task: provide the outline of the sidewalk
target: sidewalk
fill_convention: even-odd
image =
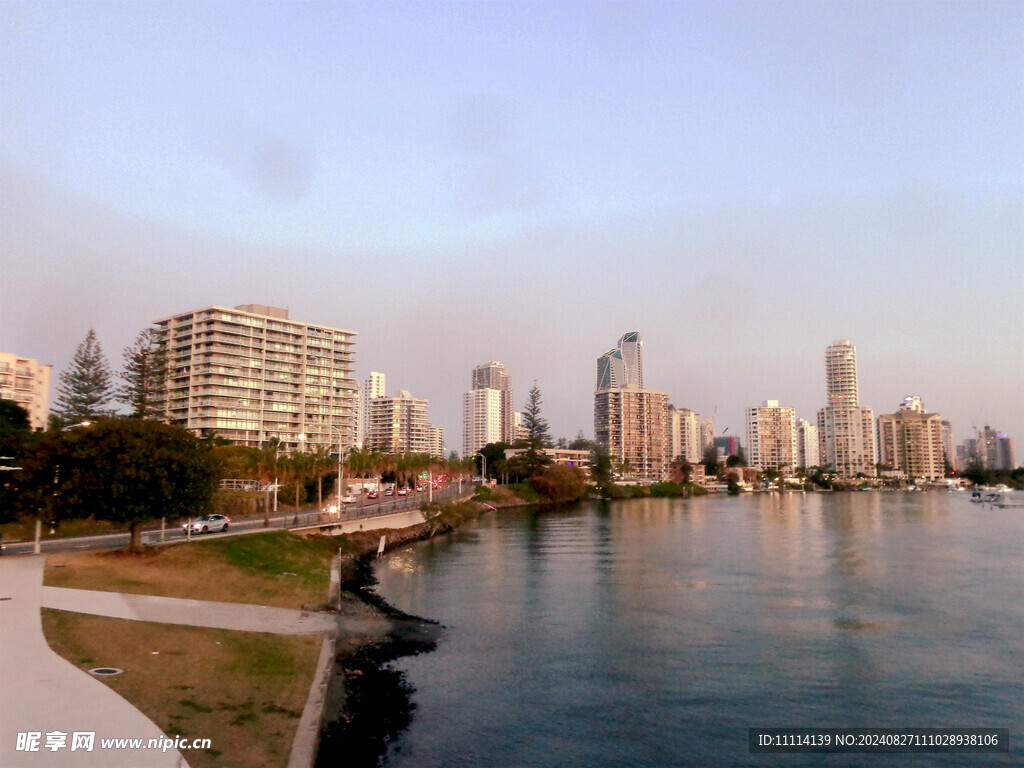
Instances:
[[[139,749],[102,749],[100,739],[142,738],[144,743],[162,737],[162,731],[136,708],[100,681],[83,672],[50,650],[43,635],[40,616],[44,559],[39,556],[0,559],[0,766],[7,768],[58,768],[65,765],[83,768],[182,768],[188,765],[180,752]],[[18,733],[40,732],[39,751],[17,751]],[[96,734],[92,751],[71,750],[74,732]],[[46,748],[47,733],[66,733],[66,746],[55,751]]]

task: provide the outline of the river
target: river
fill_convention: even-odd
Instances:
[[[383,762],[388,768],[608,766],[1021,765],[1024,728],[1024,510],[970,504],[961,494],[858,492],[592,502],[557,511],[507,510],[492,514],[450,536],[393,552],[377,568],[379,594],[401,610],[440,621],[445,628],[435,651],[393,662],[412,691],[412,724],[392,741]],[[979,755],[750,754],[749,727],[978,727],[1011,729],[1011,753]]]

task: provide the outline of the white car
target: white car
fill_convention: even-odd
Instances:
[[[344,504],[353,504],[357,501],[356,497],[350,494],[345,495],[341,496],[340,501]]]
[[[212,514],[193,519],[187,523],[182,525],[182,529],[187,531],[190,526],[193,533],[206,533],[218,531],[227,531],[230,523],[231,519],[223,515],[216,514]]]

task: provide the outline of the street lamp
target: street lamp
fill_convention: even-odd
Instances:
[[[331,427],[329,428],[338,433],[339,437],[338,466],[337,495],[337,503],[340,515],[343,479],[344,475],[344,463],[343,465],[345,451],[344,440],[344,434],[340,427]]]

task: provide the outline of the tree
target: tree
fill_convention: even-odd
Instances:
[[[718,449],[712,443],[705,446],[703,453],[703,462],[705,466],[706,475],[709,477],[716,477],[718,472]]]
[[[15,401],[4,399],[0,401],[0,456],[4,457],[1,461],[5,461],[9,458],[15,460],[21,457],[25,445],[32,433],[29,413]]]
[[[603,490],[609,489],[614,483],[611,457],[601,444],[594,442],[591,445],[591,478],[597,487]]]
[[[576,437],[568,444],[568,448],[572,450],[592,450],[593,443],[585,437],[581,430],[577,432]]]
[[[538,474],[551,460],[543,451],[551,445],[547,420],[542,417],[540,408],[542,400],[540,391],[535,381],[528,395],[528,400],[523,412],[523,423],[528,433],[528,444],[527,451],[522,455],[525,472],[530,476]]]
[[[182,428],[153,421],[118,419],[103,419],[92,425],[73,430],[48,433],[25,463],[21,499],[25,511],[41,512],[56,521],[91,517],[129,526],[131,537],[128,551],[141,552],[141,526],[162,517],[176,518],[193,516],[208,512],[221,472],[209,446]]]
[[[14,400],[0,400],[0,463],[4,468],[0,470],[0,524],[15,519],[14,504],[17,494],[13,468],[20,466],[22,457],[30,450],[31,444],[37,436],[32,430],[29,413]]]
[[[578,467],[561,464],[555,464],[543,470],[542,474],[531,477],[531,486],[556,504],[579,500],[586,492],[586,483],[583,473]]]
[[[541,415],[542,396],[535,381],[533,387],[530,389],[527,402],[523,412],[523,424],[526,428],[528,433],[528,441],[533,448],[540,450],[551,446],[548,422]]]
[[[156,401],[164,383],[166,356],[164,351],[158,343],[156,330],[150,328],[140,332],[131,346],[125,348],[123,352],[124,368],[119,374],[122,383],[116,394],[117,399],[132,409],[131,416],[139,418],[156,418],[161,414]]]
[[[90,329],[82,343],[78,347],[68,370],[62,371],[59,377],[58,397],[55,409],[66,423],[94,420],[110,414],[103,409],[110,401],[113,395],[110,369],[94,330]]]

